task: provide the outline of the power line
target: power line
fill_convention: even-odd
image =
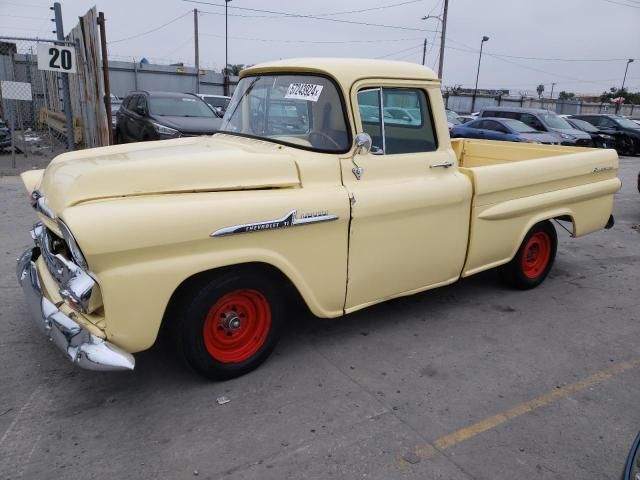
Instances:
[[[0,3],[14,6],[30,8],[37,8],[42,9],[47,8],[47,5],[38,5],[34,4],[9,2],[5,1],[0,1]]]
[[[152,33],[161,29],[181,19],[188,15],[192,14],[191,10],[182,15],[171,20],[155,28],[135,35],[128,37],[112,41],[106,43],[111,44],[117,43],[136,38]]]
[[[619,2],[614,0],[602,0],[604,1],[612,4],[629,7],[632,8],[640,9],[640,5],[631,5],[624,3]],[[629,1],[631,0],[626,0]]]
[[[328,18],[310,15],[268,10],[233,6],[228,6],[229,9],[234,9],[244,11],[260,13],[264,13],[286,17],[295,18],[301,18],[305,19],[330,22],[375,27],[402,30],[407,31],[432,32],[432,30],[427,30],[400,26],[356,21],[341,19]],[[183,0],[184,2],[208,5],[219,7],[225,7],[225,4],[220,4],[198,0]]]
[[[346,14],[359,13],[378,10],[387,9],[405,5],[417,3],[425,1],[426,0],[411,0],[403,2],[375,7],[371,7],[357,10],[345,11],[328,13],[324,13],[316,14],[316,16],[329,16]]]
[[[50,20],[46,17],[39,17],[27,16],[13,15],[9,15],[3,14],[3,18],[7,17],[10,18],[30,19],[31,20]]]
[[[300,40],[285,40],[250,37],[245,37],[229,36],[228,38],[237,40],[256,41],[272,43],[301,44],[338,44],[367,43],[377,43],[396,42],[420,40],[419,37],[393,39],[378,39],[356,40],[326,41]],[[200,33],[200,35],[218,38],[224,38],[224,35],[213,34],[209,33]]]
[[[379,59],[387,58],[401,53],[402,53],[406,52],[410,50],[414,50],[422,47],[422,44],[418,44],[411,47],[396,51],[380,56],[374,58]]]

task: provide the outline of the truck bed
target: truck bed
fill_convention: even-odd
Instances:
[[[618,159],[616,152],[612,150],[461,139],[452,141],[452,146],[456,154],[461,172],[472,180],[474,192],[471,209],[471,226],[467,259],[463,272],[464,277],[508,262],[515,254],[521,241],[532,226],[547,218],[559,218],[573,222],[572,236],[581,236],[603,228],[609,219],[615,193],[622,185],[617,177]],[[514,242],[514,236],[521,238],[519,242]]]

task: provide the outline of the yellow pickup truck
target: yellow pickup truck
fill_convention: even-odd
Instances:
[[[36,245],[18,258],[17,275],[40,328],[72,361],[85,368],[101,370],[134,369],[134,353],[152,347],[162,330],[196,371],[211,379],[233,378],[257,367],[273,350],[285,322],[287,306],[297,294],[317,317],[334,318],[392,298],[446,285],[473,274],[497,267],[504,280],[520,290],[535,287],[545,279],[555,258],[557,238],[552,220],[565,221],[575,237],[612,226],[613,195],[620,187],[617,154],[612,150],[450,139],[438,78],[428,68],[408,63],[354,59],[311,59],[272,62],[244,70],[217,135],[82,150],[60,155],[43,171],[29,171],[21,175],[40,218],[31,233]]]

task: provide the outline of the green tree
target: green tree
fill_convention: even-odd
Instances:
[[[238,76],[242,70],[243,70],[252,66],[253,65],[237,64],[228,64],[226,68],[222,69],[222,73],[229,76]]]
[[[542,98],[542,95],[545,89],[545,88],[543,84],[539,84],[536,88],[537,93],[539,98]]]
[[[608,92],[604,91],[600,97],[600,101],[606,103],[610,102],[611,99],[621,97],[625,97],[624,103],[629,104],[640,104],[640,92],[629,92],[627,88],[621,89],[617,87],[611,87]]]
[[[575,93],[571,92],[564,91],[560,91],[558,98],[560,100],[570,100],[575,99]]]

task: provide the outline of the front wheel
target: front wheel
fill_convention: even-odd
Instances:
[[[531,289],[542,283],[547,276],[553,264],[557,249],[557,233],[550,221],[544,221],[535,225],[527,234],[513,259],[508,263],[500,267],[498,271],[502,279],[508,284],[518,289]]]
[[[223,380],[233,378],[252,371],[265,361],[276,346],[284,320],[284,310],[280,296],[272,281],[267,276],[251,273],[241,274],[230,272],[219,276],[200,286],[198,290],[187,303],[179,330],[179,347],[188,363],[198,372],[207,378],[215,380]]]

